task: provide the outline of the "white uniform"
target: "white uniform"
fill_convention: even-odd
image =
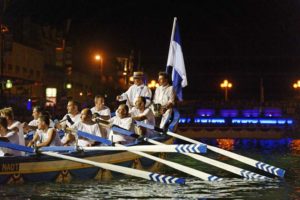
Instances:
[[[127,130],[134,131],[133,121],[131,117],[121,118],[118,116],[116,116],[112,118],[111,117],[110,122],[114,125],[116,125]],[[131,137],[127,136],[121,134],[115,133],[111,130],[108,137],[112,142],[121,142],[124,144],[133,142],[135,140]]]
[[[17,143],[24,146],[25,144],[24,133],[23,129],[23,125],[18,121],[14,121],[13,124],[7,127],[8,129],[13,130],[14,128],[18,128],[19,132],[18,130],[19,142],[20,143]]]
[[[4,137],[8,138],[9,142],[15,144],[20,144],[19,142],[19,138],[18,133],[14,132],[15,131],[11,131],[7,133]],[[2,156],[5,154],[3,153],[8,153],[13,155],[15,156],[19,156],[24,155],[24,153],[20,151],[4,148],[0,148],[0,156]]]
[[[77,114],[74,116],[70,114],[66,114],[62,119],[63,120],[67,119],[67,115],[69,115],[71,119],[74,123],[74,124],[79,122],[81,121],[80,116],[81,116],[79,112],[78,114]],[[72,125],[68,120],[61,123],[62,128],[63,127],[71,127]],[[65,133],[65,134],[61,140],[62,144],[63,143],[66,141],[67,137],[67,133]],[[69,144],[71,145],[75,145],[75,141],[74,143]]]
[[[173,88],[173,86],[167,85],[165,86],[160,86],[156,88],[153,101],[154,104],[161,104],[162,107],[166,106],[168,103],[172,103],[174,106],[175,100],[175,92]],[[161,120],[160,127],[160,128],[164,128],[165,125],[170,118],[172,113],[172,109],[168,109],[163,115]]]
[[[36,132],[37,135],[38,133],[40,140],[36,143],[42,143],[48,140],[49,135],[48,132],[52,130],[50,129],[54,129],[53,128],[49,128],[46,133],[45,131],[38,129]],[[50,146],[62,146],[62,145],[61,141],[57,132],[56,133],[54,138],[49,145]]]
[[[79,112],[78,114],[77,114],[74,116],[70,114],[66,114],[62,119],[63,120],[67,120],[65,121],[61,123],[62,127],[67,126],[67,127],[71,127],[72,125],[68,120],[65,119],[67,119],[67,115],[69,115],[72,121],[75,123],[80,121],[80,116],[81,116]]]
[[[92,125],[86,124],[80,121],[72,125],[71,128],[77,130],[81,131],[97,136],[102,137],[102,135],[98,124],[94,124]],[[78,138],[78,146],[88,146],[94,143],[92,141],[86,139]]]
[[[126,104],[128,105],[130,109],[135,106],[135,102],[139,96],[142,96],[146,98],[146,107],[148,107],[150,105],[152,94],[151,90],[146,86],[143,84],[138,86],[134,84],[135,85],[130,86],[128,90],[124,93],[121,95],[121,99],[118,101],[122,101],[127,100]]]
[[[135,106],[131,111],[130,113],[131,117],[140,117],[145,116],[146,118],[147,119],[143,120],[144,123],[149,124],[155,126],[155,118],[153,113],[151,109],[150,108],[146,108],[142,113],[139,109],[138,110]],[[153,131],[149,129],[147,129],[145,136],[147,137],[151,137],[153,135]]]
[[[91,108],[91,110],[92,114],[96,113],[100,115],[101,116],[109,116],[110,119],[111,117],[111,113],[110,109],[106,106],[104,106],[103,109],[99,110],[100,111],[96,110],[96,107]]]

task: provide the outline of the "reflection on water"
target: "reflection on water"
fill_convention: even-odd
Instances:
[[[179,177],[185,177],[187,181],[185,186],[175,185],[166,185],[126,176],[116,177],[112,180],[107,182],[98,182],[94,180],[64,184],[47,183],[6,186],[0,186],[0,199],[39,199],[43,198],[48,199],[146,199],[208,199],[212,198],[217,199],[262,199],[266,200],[285,199],[300,199],[300,155],[299,151],[300,147],[300,140],[289,140],[285,139],[280,141],[278,140],[229,140],[207,141],[211,144],[228,149],[234,149],[234,152],[261,161],[268,163],[286,170],[286,175],[284,179],[277,178],[239,162],[212,152],[208,152],[206,156],[215,159],[267,176],[274,178],[267,181],[254,181],[246,180],[228,172],[185,156],[177,154],[169,154],[168,160],[180,163],[199,170],[208,173],[224,178],[223,181],[211,183],[212,182],[203,181],[167,167],[162,169],[162,173]]]
[[[226,150],[233,150],[234,148],[234,139],[217,139],[218,147]]]
[[[292,153],[295,154],[296,154],[300,155],[300,139],[295,139],[291,141],[289,145],[289,147]]]

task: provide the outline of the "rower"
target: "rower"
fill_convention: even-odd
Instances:
[[[91,109],[92,114],[100,118],[101,119],[105,120],[109,120],[111,117],[111,112],[109,108],[110,107],[105,106],[105,101],[104,96],[100,95],[96,95],[94,99],[95,106],[92,108]]]
[[[96,136],[103,137],[103,136],[101,133],[100,128],[98,124],[92,121],[92,113],[90,109],[86,108],[81,111],[81,115],[80,116],[81,120],[73,124],[70,128],[71,132],[73,130],[86,132]],[[64,145],[68,145],[72,146],[75,145],[75,138],[73,134],[69,133],[68,133],[66,138],[64,142]],[[95,144],[94,141],[92,141],[82,138],[78,138],[78,146],[92,146]]]
[[[80,121],[79,104],[79,103],[73,100],[69,100],[67,106],[67,111],[68,113],[64,116],[61,121],[55,124],[55,128],[59,129],[64,130],[68,127],[71,127],[71,125],[79,121]],[[62,143],[66,143],[65,139],[66,141],[67,134],[65,134],[65,135],[62,139]]]
[[[116,125],[127,130],[133,131],[134,130],[134,126],[132,118],[129,115],[129,109],[127,105],[125,104],[120,104],[116,112],[116,116],[115,116],[109,120],[112,125]],[[117,143],[126,144],[133,142],[133,140],[131,137],[122,135],[117,133],[114,133],[111,129],[108,138],[110,140],[113,142]]]
[[[135,103],[135,107],[130,111],[130,114],[132,119],[137,121],[141,121],[147,124],[149,124],[155,126],[155,118],[153,113],[151,109],[145,107],[146,101],[145,97],[140,97],[142,96],[138,97]],[[153,131],[152,130],[143,128],[144,127],[135,126],[135,132],[139,134],[137,135],[142,135],[147,137],[151,137],[153,135]]]
[[[138,72],[134,72],[133,76],[134,82],[135,83],[131,86],[129,88],[126,92],[116,97],[116,100],[121,101],[125,101],[126,99],[126,103],[131,111],[133,106],[134,107],[136,99],[140,96],[144,96],[147,100],[146,107],[147,107],[150,105],[152,94],[151,90],[145,85],[144,84],[143,80],[144,76],[144,73],[140,71]]]
[[[0,140],[3,141],[12,143],[16,144],[20,144],[19,141],[19,139],[18,132],[17,132],[14,130],[8,130],[8,122],[6,118],[4,117],[0,117]],[[0,156],[6,156],[10,155],[19,156],[23,154],[20,151],[8,149],[6,148],[0,148]]]
[[[32,112],[33,120],[31,120],[27,125],[26,121],[24,124],[23,122],[23,128],[25,133],[27,133],[31,131],[35,131],[37,128],[38,123],[37,125],[37,123],[39,116],[44,115],[48,115],[50,119],[50,125],[48,126],[53,127],[55,126],[53,120],[51,120],[51,116],[50,116],[49,112],[45,111],[39,106],[34,106]]]
[[[159,127],[162,128],[166,128],[171,117],[172,113],[172,108],[174,107],[175,103],[175,92],[173,87],[169,83],[168,74],[165,72],[159,72],[158,76],[158,80],[159,86],[156,88],[154,96],[152,108],[156,118],[156,122]]]
[[[27,146],[31,146],[35,145],[36,147],[53,146],[61,146],[62,144],[58,135],[55,128],[51,128],[49,127],[50,123],[50,119],[48,115],[40,115],[37,122],[38,124],[38,128],[33,138],[28,144]]]
[[[21,145],[25,145],[25,141],[24,137],[23,126],[19,121],[14,120],[14,115],[12,107],[8,107],[3,109],[0,111],[2,117],[5,117],[7,120],[8,127],[6,127],[10,130],[13,130],[18,133],[19,140],[19,144]]]

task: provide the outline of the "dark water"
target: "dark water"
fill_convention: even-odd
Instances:
[[[284,179],[274,178],[267,181],[249,181],[215,167],[196,161],[191,158],[181,155],[171,153],[168,159],[220,177],[225,177],[223,181],[214,183],[203,181],[167,167],[162,169],[162,173],[186,178],[187,183],[183,186],[177,185],[166,185],[145,180],[123,176],[107,182],[88,181],[80,182],[74,182],[67,184],[44,183],[4,186],[0,186],[0,199],[94,199],[262,199],[266,200],[289,199],[300,199],[300,140],[215,140],[211,141],[204,141],[210,144],[218,146],[226,149],[230,149],[237,153],[259,160],[286,170],[286,174]],[[251,171],[272,177],[265,173],[254,168],[212,152],[208,152],[207,156]]]

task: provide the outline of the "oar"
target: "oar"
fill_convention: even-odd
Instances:
[[[125,146],[121,147],[109,146],[101,146],[85,147],[65,146],[55,146],[43,147],[38,150],[41,151],[49,151],[60,152],[75,151],[79,150],[90,151],[100,150],[101,151],[128,151],[130,150],[135,151],[152,152],[156,152],[177,153],[181,153],[185,152],[194,153],[205,153],[206,151],[206,147],[207,146],[191,144],[193,145],[168,145],[162,144],[164,145],[156,145],[154,149],[153,147],[155,146],[151,145],[145,145]]]
[[[54,152],[39,152],[42,154],[58,158],[69,160],[76,162],[87,164],[94,166],[124,174],[142,178],[145,179],[168,184],[174,183],[179,184],[185,184],[185,179],[181,178],[177,178],[172,176],[168,176],[150,172],[134,169],[116,165],[106,163],[102,163],[88,160],[80,158],[74,157],[56,153]],[[35,152],[33,148],[27,147],[26,146],[9,143],[3,142],[0,141],[0,147],[3,147],[20,151],[31,153]]]
[[[42,152],[42,155],[43,154],[54,157],[60,158],[77,162],[87,164],[105,169],[133,176],[142,178],[148,180],[152,180],[152,181],[164,183],[169,184],[173,183],[180,184],[185,184],[185,179],[181,178],[177,178],[172,176],[168,176],[150,172],[140,170],[111,164],[105,163],[96,162],[88,160],[70,156],[65,155],[56,153],[54,152]]]
[[[253,172],[248,171],[234,166],[224,163],[211,159],[207,158],[203,156],[192,154],[188,154],[195,159],[199,160],[206,163],[217,167],[233,173],[246,178],[249,179],[267,179],[267,177],[257,174]],[[119,129],[121,128],[117,129],[123,134],[134,137],[136,134],[130,131],[123,129]],[[152,141],[152,144],[158,144],[158,142],[157,141],[146,138],[143,138],[149,141],[151,143]],[[164,143],[159,143],[162,144]]]
[[[155,145],[155,147],[152,145],[145,145],[125,146],[120,146],[116,147],[106,146],[83,147],[80,147],[80,149],[87,151],[101,150],[114,151],[134,151],[153,152],[157,152],[176,153],[181,153],[185,152],[192,153],[205,153],[206,151],[206,146],[201,145],[197,146],[193,145],[186,145],[180,144],[182,145]]]
[[[253,159],[235,153],[219,148],[209,145],[207,145],[207,148],[212,151],[239,161],[254,167],[269,173],[280,177],[284,177],[285,172],[286,171],[282,169]],[[187,137],[168,131],[167,130],[166,134],[179,139],[192,143],[197,144],[204,144],[202,143]],[[163,133],[163,131],[162,130],[151,125],[146,124],[142,122],[136,121],[137,126],[141,126],[152,130],[156,130],[158,132]]]
[[[164,164],[168,166],[178,170],[185,173],[199,178],[203,180],[214,181],[219,181],[223,179],[212,175],[186,166],[173,162],[156,157],[142,152],[134,151],[128,151],[139,155],[150,159]],[[95,141],[100,141],[105,143],[105,139],[106,141],[107,139],[97,136],[93,135],[92,137]],[[88,136],[92,134],[86,133],[83,135],[89,139],[91,139],[91,137]],[[120,128],[116,129],[121,132],[118,133],[125,134],[129,132],[124,131],[123,133]],[[123,145],[118,144],[114,144],[118,147],[123,147]],[[79,135],[82,137],[83,137],[82,132],[83,131],[80,131],[78,137]],[[110,142],[108,139],[107,144],[110,144]],[[152,147],[155,148],[156,146]],[[116,130],[115,128],[114,131]]]
[[[203,156],[190,153],[180,153],[186,155],[200,161],[211,165],[219,168],[233,173],[246,178],[249,179],[259,179],[261,180],[268,179],[268,177],[260,175],[250,171],[227,164],[213,159],[208,158]],[[149,138],[145,138],[145,142],[146,141],[153,144],[159,145],[163,145],[164,144]]]

